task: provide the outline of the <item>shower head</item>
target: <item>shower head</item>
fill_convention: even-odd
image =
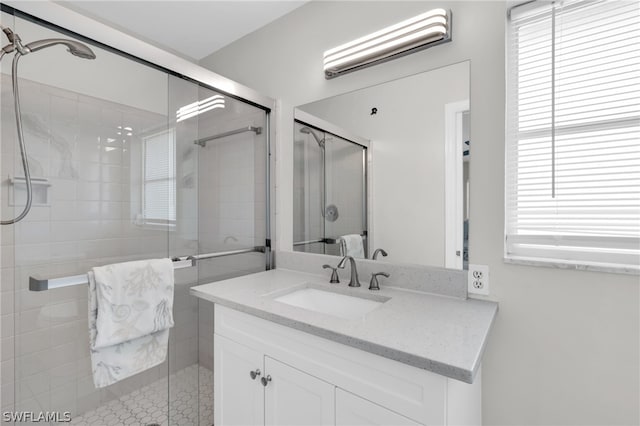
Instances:
[[[97,57],[90,48],[84,44],[76,41],[65,39],[44,39],[29,43],[25,45],[29,52],[33,52],[58,44],[62,44],[66,46],[69,52],[75,56],[86,59],[94,59]]]
[[[300,132],[306,134],[311,134],[314,138],[320,147],[323,148],[324,146],[325,138],[318,135],[318,131],[309,127],[305,126],[300,129]]]

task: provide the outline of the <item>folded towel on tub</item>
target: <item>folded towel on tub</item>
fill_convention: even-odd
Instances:
[[[174,324],[172,312],[174,288],[174,274],[171,259],[155,259],[116,264],[93,268],[89,273],[89,314],[90,348],[94,383],[98,388],[106,386],[162,363],[166,358],[168,346],[169,330]]]

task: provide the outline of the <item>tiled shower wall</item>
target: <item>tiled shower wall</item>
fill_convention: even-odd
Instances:
[[[141,158],[132,155],[132,147],[140,143],[142,130],[166,125],[166,117],[24,80],[21,84],[24,123],[32,176],[49,179],[48,198],[46,204],[36,204],[22,222],[2,229],[2,350],[2,408],[7,409],[42,411],[53,410],[82,412],[116,396],[166,374],[166,365],[100,392],[93,387],[89,360],[87,314],[87,286],[76,286],[40,292],[28,291],[29,276],[54,277],[86,273],[92,266],[142,258],[166,257],[168,252],[168,232],[146,229],[135,224],[133,219],[139,210]],[[10,174],[22,176],[17,149],[12,99],[8,92],[10,85],[3,74],[2,96],[2,217],[9,217],[21,208],[8,205],[12,191],[21,192],[6,179]],[[182,303],[178,285],[176,310]],[[185,241],[172,241],[174,247]],[[129,126],[132,132],[122,131]]]
[[[174,230],[147,228],[137,221],[141,208],[141,142],[144,135],[167,126],[167,117],[25,80],[21,84],[25,130],[33,176],[48,179],[50,183],[48,205],[35,205],[26,219],[13,227],[4,227],[2,235],[2,408],[7,410],[34,411],[60,410],[80,414],[177,371],[197,363],[212,370],[213,358],[213,306],[188,295],[190,285],[265,270],[265,256],[260,253],[233,256],[199,262],[198,268],[177,270],[174,309],[176,326],[171,333],[168,370],[167,363],[102,390],[96,390],[92,382],[88,346],[87,311],[87,287],[77,286],[39,292],[28,291],[28,276],[52,277],[83,274],[93,266],[129,260],[221,251],[265,245],[265,198],[266,151],[265,134],[246,133],[210,142],[204,149],[192,143],[199,134],[207,135],[247,126],[265,126],[264,112],[252,110],[229,113],[232,118],[213,115],[203,116],[199,120],[177,123],[178,221]],[[2,217],[13,215],[8,195],[13,189],[6,175],[22,175],[19,165],[9,85],[4,80],[2,98]],[[177,89],[186,82],[173,81]],[[197,374],[198,369],[190,369],[188,374]],[[182,102],[170,97],[170,104]]]

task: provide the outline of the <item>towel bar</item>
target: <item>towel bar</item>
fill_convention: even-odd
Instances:
[[[56,278],[40,278],[29,276],[29,291],[43,291],[51,289],[79,285],[88,284],[88,279],[86,274],[70,276]],[[261,246],[256,247],[220,252],[195,255],[172,258],[174,269],[181,269],[196,266],[197,261],[233,255],[256,252],[265,253],[265,247]]]
[[[306,245],[317,243],[333,244],[337,244],[339,238],[321,238],[319,239],[303,241],[293,242],[293,247],[297,246]],[[363,231],[361,235],[365,240],[367,237],[367,231]]]

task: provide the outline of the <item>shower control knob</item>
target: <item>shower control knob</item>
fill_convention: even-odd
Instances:
[[[261,373],[260,369],[257,369],[253,371],[250,371],[250,376],[252,380],[253,380],[257,379],[255,378],[261,375]]]
[[[268,384],[268,383],[272,381],[272,379],[270,375],[265,376],[267,377],[262,377],[261,380],[262,385],[266,387]]]

